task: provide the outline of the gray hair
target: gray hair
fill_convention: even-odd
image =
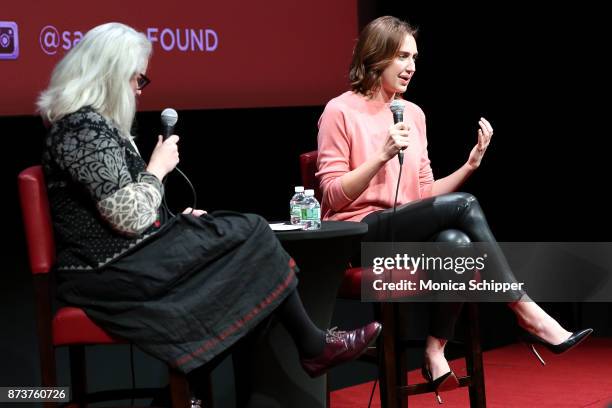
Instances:
[[[135,95],[130,85],[130,79],[144,69],[152,51],[151,43],[143,34],[124,24],[111,22],[96,27],[87,32],[81,41],[58,63],[53,71],[49,87],[40,94],[37,104],[40,115],[47,121],[52,123],[85,106],[90,106],[115,124],[124,138],[129,136],[136,109]]]

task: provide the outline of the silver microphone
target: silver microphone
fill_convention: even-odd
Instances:
[[[390,109],[393,115],[394,123],[396,124],[403,121],[403,114],[405,106],[402,100],[394,99],[390,105]],[[398,152],[398,159],[401,166],[403,163],[403,158],[404,154],[403,149]]]
[[[162,131],[162,135],[164,140],[174,133],[174,127],[178,120],[178,114],[173,108],[167,108],[162,111],[161,116]]]

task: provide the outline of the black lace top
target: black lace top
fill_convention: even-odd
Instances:
[[[163,191],[161,182],[153,175],[145,171],[146,165],[130,140],[120,136],[118,129],[107,119],[87,106],[55,122],[47,135],[43,157],[43,166],[46,178],[57,246],[57,270],[74,269],[95,269],[104,265],[158,230],[164,217],[160,207]]]

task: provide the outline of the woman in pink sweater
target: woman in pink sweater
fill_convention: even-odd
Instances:
[[[370,226],[364,242],[404,241],[408,242],[443,241],[456,243],[489,242],[492,249],[488,262],[492,264],[492,274],[484,277],[499,282],[517,282],[488,225],[476,198],[470,194],[455,192],[479,166],[493,135],[493,128],[485,118],[480,118],[477,140],[465,164],[447,177],[434,180],[428,155],[424,112],[415,104],[401,99],[416,69],[417,47],[414,30],[408,23],[387,15],[372,21],[363,30],[354,51],[350,72],[351,90],[331,100],[327,105],[319,121],[318,148],[318,173],[323,196],[322,204],[325,220],[364,221]],[[506,301],[517,317],[518,324],[532,335],[531,340],[559,353],[566,351],[586,338],[593,330],[587,329],[572,333],[567,331],[520,290],[509,292]],[[457,381],[444,356],[445,343],[452,336],[461,303],[440,303],[433,308],[430,332],[426,342],[424,374],[436,389],[448,389],[457,386]],[[404,104],[403,120],[395,124],[389,105],[398,98]],[[401,165],[402,169],[401,186],[395,191]],[[405,156],[402,166],[397,158],[400,151]],[[394,216],[392,209],[396,195],[398,208]]]

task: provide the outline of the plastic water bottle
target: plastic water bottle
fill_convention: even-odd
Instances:
[[[295,193],[290,201],[290,224],[297,225],[301,224],[301,216],[302,202],[305,197],[304,190],[304,186],[296,186],[294,189]]]
[[[304,230],[316,230],[321,228],[321,215],[320,204],[314,196],[314,190],[310,189],[305,190],[305,197],[302,202],[301,211],[301,222]]]

